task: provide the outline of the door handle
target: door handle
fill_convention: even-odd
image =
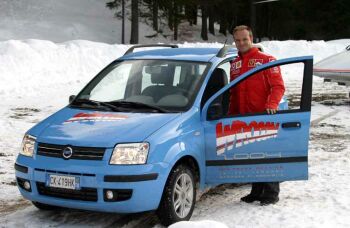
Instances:
[[[301,128],[301,123],[299,122],[285,122],[287,123],[282,123],[282,128]]]

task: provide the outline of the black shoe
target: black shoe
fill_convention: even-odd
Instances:
[[[260,199],[260,197],[258,196],[256,196],[249,194],[248,195],[241,198],[241,201],[248,203],[251,203],[255,201],[259,201]]]
[[[262,198],[260,201],[260,205],[262,206],[266,206],[268,205],[277,203],[279,201],[279,197],[274,197],[276,198]]]

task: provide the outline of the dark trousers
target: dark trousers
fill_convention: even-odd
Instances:
[[[261,182],[257,183],[252,183],[252,189],[250,194],[254,196],[260,197],[263,198],[272,198],[274,199],[278,197],[280,190],[279,182]]]

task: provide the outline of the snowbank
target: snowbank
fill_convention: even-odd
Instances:
[[[273,55],[278,59],[290,57],[300,56],[313,55],[314,57],[314,63],[315,63],[331,55],[344,51],[346,46],[346,43],[350,44],[350,39],[344,40],[328,42],[322,41],[309,41],[303,40],[295,41],[297,40],[279,41],[265,41],[261,43],[265,48],[267,52]]]
[[[130,45],[113,45],[88,41],[78,40],[57,44],[50,41],[36,40],[12,40],[8,41],[0,42],[0,95],[29,96],[46,93],[50,94],[55,87],[62,96],[67,96],[70,94],[75,94],[105,66],[122,55]],[[315,61],[344,50],[344,44],[334,43],[329,43],[322,41],[267,41],[262,43],[266,47],[266,51],[278,58],[282,58],[306,55],[314,55]],[[179,46],[186,47],[222,47],[221,43],[185,43]]]
[[[27,40],[23,41],[11,40],[12,41],[0,42],[0,78],[1,82],[0,89],[0,95],[11,94],[21,96],[26,96],[40,92],[48,91],[54,87],[74,88],[76,84],[84,84],[88,81],[110,62],[117,58],[125,52],[128,46],[122,45],[111,45],[87,41],[74,41],[58,44],[49,41],[33,40]]]

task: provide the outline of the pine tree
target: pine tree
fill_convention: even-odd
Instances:
[[[139,23],[138,19],[139,19],[138,15],[139,11],[138,6],[139,1],[137,0],[132,0],[131,9],[131,29],[130,44],[137,44],[139,39]]]

